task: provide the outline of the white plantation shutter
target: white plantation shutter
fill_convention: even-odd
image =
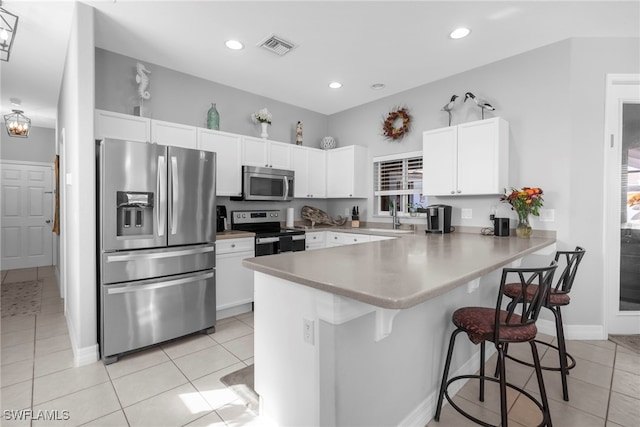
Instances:
[[[413,152],[398,155],[379,157],[374,159],[374,196],[417,194],[422,194],[422,152]]]

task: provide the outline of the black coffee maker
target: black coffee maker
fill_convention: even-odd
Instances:
[[[426,207],[427,226],[425,232],[428,233],[449,233],[452,231],[451,222],[452,207],[448,205],[438,204],[436,205],[431,205]]]
[[[222,205],[217,205],[216,208],[216,232],[224,232],[226,228],[227,214],[226,206]]]

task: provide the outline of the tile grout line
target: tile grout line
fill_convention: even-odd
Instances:
[[[605,416],[605,426],[607,422],[609,417],[609,413],[613,388],[613,384],[615,373],[615,368],[617,360],[618,349],[618,345],[616,344],[615,343],[614,354],[614,358],[611,379],[609,385],[609,389],[607,405]]]

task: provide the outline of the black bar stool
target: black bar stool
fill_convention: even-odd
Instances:
[[[456,328],[451,336],[440,389],[436,413],[434,419],[439,422],[444,396],[452,407],[467,418],[483,426],[492,427],[492,425],[470,415],[454,403],[447,390],[450,384],[461,379],[480,379],[479,400],[484,402],[484,380],[500,383],[501,427],[507,427],[507,400],[506,387],[511,388],[523,394],[537,405],[543,415],[541,426],[551,426],[550,413],[537,350],[534,342],[537,332],[535,322],[550,290],[557,264],[554,260],[549,267],[535,268],[507,268],[503,269],[497,301],[495,308],[475,307],[466,307],[456,310],[451,318]],[[525,390],[506,381],[504,347],[511,342],[526,342],[530,343],[542,403]],[[449,371],[456,337],[461,332],[466,332],[472,343],[481,345],[480,375],[463,375],[448,379]],[[524,295],[530,294],[529,289],[535,289],[530,300],[522,301],[523,307],[521,315],[514,313],[516,303],[506,311],[501,309],[504,292],[507,283],[514,283],[506,279],[518,276],[520,289]],[[499,378],[485,376],[485,341],[493,342],[498,352],[498,362]]]
[[[559,354],[559,367],[542,366],[543,370],[560,371],[562,377],[563,399],[569,401],[567,380],[566,378],[569,374],[569,370],[575,367],[576,361],[566,350],[561,311],[561,306],[569,305],[570,299],[569,295],[580,263],[586,251],[578,245],[574,251],[556,251],[555,261],[565,265],[564,269],[557,282],[555,287],[551,288],[544,305],[548,309],[554,314],[555,320],[556,334],[558,345],[556,346],[549,343],[537,340],[535,342],[554,348]],[[522,302],[522,291],[518,283],[506,285],[504,291],[505,295],[513,299],[507,307],[508,311],[512,305],[516,305]],[[508,355],[508,344],[504,350],[506,357],[519,363],[532,367],[532,364]],[[536,290],[530,286],[525,294],[529,300]],[[496,377],[498,374],[498,367],[496,366]],[[571,362],[567,362],[568,357]]]

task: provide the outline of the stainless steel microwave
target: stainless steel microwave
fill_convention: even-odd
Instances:
[[[249,201],[292,201],[294,193],[294,171],[262,167],[242,166],[242,186],[243,192],[242,199]]]

